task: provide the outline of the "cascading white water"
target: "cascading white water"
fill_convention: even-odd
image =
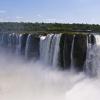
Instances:
[[[62,34],[56,34],[55,37],[56,37],[56,41],[55,45],[54,50],[53,62],[53,66],[56,67],[58,66],[58,61],[59,51],[60,47],[59,49],[60,44],[59,46],[61,35]]]
[[[49,50],[48,57],[48,63],[49,65],[53,65],[53,59],[55,47],[56,43],[55,45],[56,41],[56,35],[53,35],[51,39]]]
[[[41,57],[40,61],[41,59],[45,64],[49,64],[49,54],[51,42],[54,34],[51,34],[47,35],[45,39],[40,39],[40,49],[41,47],[40,52],[40,59]]]
[[[93,62],[94,62],[94,67],[93,65],[94,69],[93,67],[94,71],[96,71],[97,75],[100,76],[100,35],[94,35],[96,40],[96,43],[94,51],[95,50],[93,53],[95,54]]]
[[[14,54],[16,54],[17,47],[18,43],[18,35],[14,33],[13,32],[12,39],[12,43],[14,50]]]
[[[17,39],[16,51],[16,54],[19,56],[21,53],[21,40],[22,34],[18,35],[17,37],[18,41]]]
[[[70,64],[71,68],[71,71],[74,71],[74,63],[73,54],[74,50],[73,52],[74,48],[74,41],[75,35],[73,35],[73,37],[71,49],[71,66]]]
[[[88,38],[90,38],[91,35],[88,36],[90,37],[87,37],[87,51],[86,62],[86,67],[85,72],[90,76],[96,76],[97,72],[97,59],[98,61],[97,56],[99,54],[98,51],[98,42],[97,37],[98,39],[99,35],[94,35],[96,40],[96,44],[89,43],[88,41],[89,39]],[[100,48],[99,47],[99,49],[100,49]],[[97,53],[98,53],[98,54],[97,55]]]
[[[59,46],[59,45],[61,34],[50,34],[48,35],[44,38],[41,37],[40,40],[40,60],[44,61],[45,64],[48,64],[53,66],[57,66],[58,60]]]
[[[45,43],[46,39],[45,41],[46,37],[47,36],[40,36],[40,60],[44,61],[42,60],[44,60],[45,52]]]
[[[27,59],[28,58],[28,54],[29,46],[30,38],[31,34],[29,34],[27,38],[25,51],[25,58]]]
[[[15,52],[16,56],[19,56],[19,41],[20,35],[16,34],[16,51]]]

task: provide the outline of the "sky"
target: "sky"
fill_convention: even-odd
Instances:
[[[100,24],[100,0],[0,0],[0,22],[48,22],[66,23],[83,23],[96,24]]]

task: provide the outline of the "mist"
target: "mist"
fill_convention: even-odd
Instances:
[[[33,61],[27,62],[19,57],[14,57],[16,56],[5,53],[1,52],[0,55],[0,99],[3,100],[90,100],[97,100],[99,99],[100,87],[100,82],[99,78],[91,78],[87,77],[84,73],[77,73],[77,74],[70,71],[60,71],[50,67],[52,66],[47,66],[42,64],[38,61],[39,62],[35,62]]]

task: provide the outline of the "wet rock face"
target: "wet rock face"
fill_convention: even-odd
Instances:
[[[64,66],[65,68],[69,68],[71,64],[71,55],[72,47],[73,35],[66,35],[64,46],[64,54],[63,52],[64,56]]]
[[[87,45],[87,35],[85,35],[77,34],[74,39],[74,44],[73,51],[73,55],[74,65],[75,69],[79,71],[83,71],[84,64],[86,59]]]
[[[39,49],[40,45],[39,47],[40,42],[40,38],[39,37],[32,34],[29,36],[29,40],[26,42],[28,42],[27,55],[27,59],[31,59],[34,58],[32,59],[37,60],[38,59],[40,54],[39,53]]]
[[[86,58],[87,46],[87,35],[77,34],[75,36],[71,34],[62,34],[60,41],[60,45],[59,60],[59,66],[63,69],[70,69],[71,67],[71,61],[73,59],[73,65],[72,65],[76,70],[77,71],[83,71],[83,69],[85,62]],[[72,55],[72,59],[71,58],[71,53]],[[73,45],[73,49],[72,51],[72,47]]]
[[[93,34],[89,34],[88,37],[88,42],[92,44],[93,46],[96,42],[96,40]]]
[[[69,69],[70,68],[71,60],[71,49],[72,45],[73,35],[69,34],[62,34],[60,41],[60,46],[59,59],[59,64],[61,67],[61,68],[65,69]]]
[[[24,56],[25,54],[26,41],[27,41],[28,34],[23,34],[21,38],[21,55]]]

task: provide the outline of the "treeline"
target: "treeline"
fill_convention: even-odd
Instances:
[[[100,32],[100,25],[96,24],[98,25],[94,24],[69,24],[55,23],[28,23],[20,22],[22,23],[14,22],[0,22],[0,32],[15,32],[19,33],[17,32],[22,33],[20,32],[24,33],[39,32],[78,32],[76,31],[81,32]]]

